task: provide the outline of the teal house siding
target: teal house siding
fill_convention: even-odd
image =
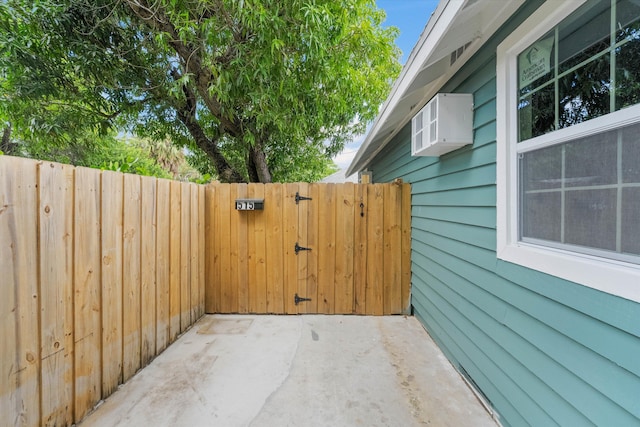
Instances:
[[[376,183],[400,178],[412,184],[412,309],[452,363],[484,394],[504,426],[640,426],[640,304],[497,259],[496,251],[496,142],[496,46],[541,3],[531,1],[497,33],[439,92],[473,93],[474,99],[474,143],[440,157],[411,157],[409,122],[368,166]]]

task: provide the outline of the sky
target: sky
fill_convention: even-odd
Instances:
[[[431,14],[435,9],[440,0],[376,0],[377,5],[386,12],[387,18],[383,26],[394,26],[398,28],[400,33],[396,41],[396,43],[402,52],[401,62],[403,66],[426,25]],[[333,159],[339,168],[343,169],[349,166],[364,138],[364,134],[345,145],[345,149]]]

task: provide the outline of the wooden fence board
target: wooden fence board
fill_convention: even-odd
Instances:
[[[231,232],[230,228],[231,206],[231,186],[221,185],[216,190],[216,233],[218,233],[216,248],[216,265],[220,272],[218,285],[221,286],[220,299],[219,305],[221,313],[237,312],[237,294],[232,283],[230,265],[231,261],[228,242],[230,241]]]
[[[295,202],[295,195],[298,190],[298,185],[294,183],[284,185],[283,210],[283,229],[284,233],[283,237],[284,265],[284,286],[285,314],[292,314],[297,312],[297,306],[294,305],[294,295],[297,291],[298,273],[298,258],[295,254],[294,250],[294,246],[298,238],[298,206]]]
[[[282,198],[283,186],[270,185],[265,187],[265,200],[268,200],[269,206],[264,213],[266,226],[266,266],[268,267],[266,271],[267,299],[267,313],[283,313],[284,311],[283,250]]]
[[[309,184],[308,195],[313,200],[306,202],[310,204],[307,211],[307,227],[306,246],[312,249],[307,254],[307,270],[306,291],[304,296],[310,300],[303,303],[304,313],[317,313],[318,309],[318,241],[319,223],[322,219],[319,214],[318,205],[323,203],[324,201],[320,199],[320,194],[319,189],[323,184]]]
[[[320,185],[319,192],[318,216],[322,219],[319,224],[317,251],[318,265],[318,290],[317,294],[318,304],[318,313],[331,314],[335,312],[335,285],[334,281],[336,256],[336,246],[335,242],[336,230],[336,184]]]
[[[354,309],[353,271],[354,267],[354,198],[355,196],[353,183],[347,183],[338,187],[337,202],[336,210],[337,208],[336,218],[340,218],[336,223],[336,288],[335,290],[336,312],[341,313],[352,313]]]
[[[297,235],[296,242],[302,247],[309,247],[308,240],[308,212],[310,208],[310,201],[301,201],[298,205],[298,212]],[[306,297],[307,293],[308,265],[308,251],[302,249],[297,256],[297,264],[298,269],[297,278],[297,292],[300,297]],[[298,183],[298,189],[300,196],[309,197],[309,183]],[[296,313],[306,313],[306,302],[301,302],[296,308]]]
[[[343,212],[345,203],[345,188],[342,184],[336,187],[335,201],[335,206],[336,226],[334,235],[330,237],[333,239],[333,247],[335,259],[335,264],[333,277],[334,307],[334,312],[339,313],[344,313],[345,306],[348,293],[346,290],[345,271],[346,263],[344,250],[346,245],[344,232],[345,232]]]
[[[206,239],[205,226],[206,222],[205,203],[205,187],[201,185],[198,188],[198,245],[198,292],[199,296],[197,308],[197,317],[198,319],[205,314],[205,266],[207,261],[206,256]]]
[[[83,168],[77,168],[75,172],[74,253],[74,281],[75,295],[74,299],[75,317],[74,325],[75,337],[75,418],[80,419],[90,411],[93,406],[101,397],[101,320],[100,309],[101,305],[100,258],[100,171]]]
[[[246,221],[248,231],[246,235],[246,247],[241,246],[237,249],[247,254],[247,284],[240,282],[235,285],[238,287],[247,286],[247,309],[249,313],[259,313],[258,302],[260,298],[257,278],[258,262],[256,251],[257,243],[256,223],[255,212],[250,212],[238,211],[237,214]],[[246,198],[253,198],[253,194],[256,184],[248,184]],[[231,232],[237,234],[237,229]]]
[[[384,268],[384,220],[383,216],[384,200],[384,187],[380,184],[373,184],[368,186],[368,200],[369,204],[367,230],[368,245],[367,260],[367,267],[366,314],[371,315],[382,315],[384,310],[383,304]]]
[[[41,302],[40,317],[41,345],[41,400],[43,425],[70,425],[73,421],[72,406],[67,403],[73,401],[73,210],[73,168],[67,165],[45,162],[39,166],[38,187],[40,191],[39,203],[40,275],[40,298]]]
[[[401,308],[403,313],[410,314],[411,284],[411,203],[411,186],[406,184],[402,186],[402,204],[401,208],[402,228],[402,246],[401,251],[402,255],[401,274],[402,287],[401,292]]]
[[[3,338],[5,345],[0,346],[0,411],[5,419],[0,425],[4,426],[17,425],[21,412],[22,403],[18,398],[17,390],[18,386],[16,375],[17,360],[21,354],[17,339],[17,320],[15,308],[17,304],[17,299],[14,291],[15,287],[20,285],[17,279],[18,260],[14,257],[14,248],[18,246],[15,221],[20,212],[16,212],[16,182],[14,165],[4,161],[0,161],[0,176],[4,179],[0,180],[0,268],[4,279],[0,283],[0,290],[4,296],[0,300],[0,334]]]
[[[140,311],[141,297],[141,196],[141,182],[139,176],[125,175],[124,180],[124,191],[123,254],[123,380],[126,381],[134,375],[141,366],[141,315]]]
[[[254,313],[268,313],[267,308],[267,271],[265,263],[267,258],[267,240],[265,214],[263,209],[257,211],[249,212],[254,222],[253,236],[255,240],[255,248],[253,262],[255,265],[255,281],[257,293],[257,304],[254,304],[255,309]],[[248,189],[250,198],[255,199],[264,199],[264,184],[249,184]],[[249,278],[250,283],[252,278]]]
[[[219,244],[217,229],[215,221],[218,214],[216,208],[216,186],[212,185],[205,186],[205,250],[206,254],[205,271],[205,312],[220,312],[219,302],[220,300],[220,270],[217,265],[217,255],[219,252]]]
[[[0,346],[2,377],[0,384],[0,408],[2,412],[2,421],[13,426],[35,426],[39,424],[40,414],[38,374],[40,362],[40,347],[38,317],[38,267],[33,256],[38,251],[37,232],[37,224],[38,202],[36,189],[37,164],[17,158],[15,162],[1,164],[0,173],[5,177],[0,183],[0,263],[2,274],[2,296],[0,304],[0,317],[3,342]]]
[[[181,202],[182,198],[181,193],[182,188],[180,182],[172,181],[170,184],[170,265],[170,282],[169,297],[170,301],[169,308],[169,341],[172,342],[177,338],[181,331],[180,319],[181,307],[181,269],[180,265],[181,259]]]
[[[190,201],[191,195],[191,187],[187,184],[182,184],[181,195],[181,222],[180,261],[180,328],[181,332],[185,331],[191,323],[191,292],[190,288],[191,284],[190,268],[191,232],[190,224],[191,212],[191,205]]]
[[[122,306],[123,298],[123,198],[124,175],[120,173],[105,171],[102,175],[101,194],[102,202],[101,206],[102,212],[101,224],[102,242],[101,290],[102,294],[102,355],[103,359],[102,394],[108,397],[123,381],[122,347],[123,337]]]
[[[144,367],[152,360],[156,353],[156,263],[157,209],[156,178],[150,177],[141,177],[141,307],[141,362]]]
[[[401,312],[401,298],[402,286],[400,270],[402,257],[402,231],[401,224],[402,220],[401,211],[401,187],[397,185],[389,185],[384,187],[384,257],[385,261],[384,278],[384,314],[389,314]]]
[[[366,314],[366,294],[367,272],[367,248],[368,244],[367,227],[367,221],[368,217],[367,210],[368,203],[367,194],[367,185],[360,184],[356,186],[356,214],[354,228],[354,306],[356,314]]]
[[[16,310],[18,316],[17,331],[18,340],[22,351],[17,366],[19,371],[17,375],[20,393],[24,407],[22,425],[36,425],[41,410],[37,397],[41,391],[38,375],[41,365],[40,331],[38,321],[38,314],[41,297],[38,282],[38,270],[37,263],[34,259],[34,255],[38,253],[38,237],[37,233],[38,217],[38,196],[34,194],[37,187],[37,173],[32,175],[34,168],[29,164],[29,171],[18,171],[20,190],[27,189],[26,194],[21,191],[16,193],[16,203],[20,208],[20,218],[16,218],[16,222],[21,224],[19,229],[21,233],[26,232],[25,245],[19,245],[15,250],[19,264],[15,270],[19,283],[17,291],[18,300]]]
[[[221,242],[223,246],[229,247],[229,281],[226,288],[229,298],[227,301],[230,313],[245,313],[248,311],[249,297],[249,285],[246,280],[240,280],[239,275],[244,267],[239,266],[242,262],[246,262],[246,255],[241,262],[240,257],[242,252],[246,252],[245,248],[239,249],[247,242],[242,242],[238,233],[242,227],[238,223],[247,216],[240,212],[229,209],[229,218],[225,220],[225,224],[229,223],[229,233],[224,235],[229,237],[229,241]],[[233,204],[236,199],[245,198],[247,188],[246,184],[234,184],[229,187],[229,203]],[[236,286],[232,286],[235,282]]]
[[[230,303],[230,312],[249,313],[249,291],[250,293],[248,266],[248,248],[247,231],[248,217],[247,213],[235,210],[235,208],[229,208],[229,240],[228,244],[230,261],[230,281],[236,285],[228,288],[231,296]],[[235,199],[247,198],[247,184],[242,183],[232,185],[230,189],[230,205],[234,205]]]
[[[189,183],[191,200],[190,201],[191,206],[190,207],[190,312],[191,324],[198,318],[199,284],[198,265],[199,253],[198,255],[199,243],[198,217],[199,213],[198,198],[198,189],[195,183]]]
[[[170,218],[170,181],[160,178],[157,182],[157,225],[156,248],[156,349],[157,353],[162,351],[168,346],[169,342],[170,283],[170,231],[171,227]]]
[[[0,183],[0,270],[5,278],[0,284],[0,289],[3,295],[0,299],[0,333],[6,345],[0,346],[0,413],[5,414],[6,421],[2,421],[2,426],[16,425],[20,414],[22,403],[17,401],[17,383],[15,373],[18,359],[21,353],[18,345],[16,331],[17,320],[14,308],[17,306],[17,299],[13,288],[20,285],[17,281],[17,266],[13,248],[17,247],[15,220],[16,215],[15,190],[16,182],[13,165],[6,162],[0,162],[0,175],[3,179]]]

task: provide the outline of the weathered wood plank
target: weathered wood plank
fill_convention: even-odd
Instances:
[[[170,217],[170,180],[160,179],[157,182],[157,224],[156,247],[156,350],[158,354],[165,349],[169,342],[170,282],[170,232],[171,228]]]
[[[266,227],[267,229],[266,216],[264,210],[253,211],[253,215],[255,219],[256,257],[258,293],[260,297],[257,307],[259,312],[264,313],[268,313],[267,294],[267,275],[266,262],[267,258],[266,247]],[[252,199],[265,199],[265,184],[257,184],[254,188]]]
[[[196,184],[193,183],[189,184],[191,191],[191,206],[190,210],[191,216],[190,224],[191,228],[190,233],[190,276],[191,282],[190,286],[191,296],[190,301],[191,323],[195,322],[199,318],[198,309],[200,296],[199,295],[199,269],[198,265],[199,255],[199,240],[198,219],[199,213],[198,196],[199,192]]]
[[[248,277],[248,243],[247,239],[248,219],[248,213],[239,211],[234,208],[229,210],[230,232],[229,250],[230,260],[230,277],[231,283],[229,287],[232,297],[229,312],[249,313],[250,304],[250,287]],[[235,205],[235,199],[247,198],[247,184],[242,183],[231,185],[230,202]]]
[[[181,183],[181,228],[180,251],[180,329],[182,333],[191,325],[191,314],[190,310],[191,302],[191,268],[190,264],[191,250],[191,229],[190,225],[191,215],[191,186],[187,183]]]
[[[308,240],[308,212],[311,201],[301,201],[298,205],[298,213],[297,236],[296,240],[301,247],[309,247]],[[306,297],[308,289],[308,251],[302,250],[297,255],[298,260],[297,285],[297,292],[300,297]],[[298,183],[298,189],[300,196],[309,197],[309,183]],[[306,302],[301,302],[296,308],[296,313],[306,313]]]
[[[40,280],[40,298],[41,302],[40,317],[41,343],[41,425],[70,425],[73,421],[73,410],[70,404],[73,400],[73,202],[74,167],[48,162],[39,165],[38,187],[40,192],[39,200]],[[3,299],[8,294],[3,292]]]
[[[239,312],[246,313],[249,302],[249,285],[246,281],[243,283],[238,279],[241,273],[240,260],[243,256],[242,251],[243,244],[240,240],[240,222],[247,217],[246,213],[236,211],[234,207],[223,206],[229,210],[229,242],[227,247],[229,251],[229,282],[226,289],[229,293],[228,307],[226,313],[235,313]],[[246,197],[246,184],[230,184],[229,193],[230,203],[235,206],[235,200]]]
[[[177,338],[181,331],[180,317],[181,301],[181,235],[181,203],[182,197],[181,193],[182,189],[181,183],[176,181],[171,181],[170,186],[170,243],[169,254],[170,258],[169,283],[169,343],[173,342]]]
[[[217,267],[219,250],[218,235],[216,203],[216,186],[211,184],[205,187],[205,234],[206,238],[205,247],[206,254],[205,271],[205,312],[209,314],[219,312],[220,292],[220,271]]]
[[[75,420],[81,419],[101,398],[101,302],[100,217],[101,208],[100,199],[100,171],[84,168],[77,168],[75,172],[74,219],[74,281],[75,381]]]
[[[124,182],[123,269],[123,380],[126,381],[134,375],[141,366],[141,315],[140,311],[141,299],[141,196],[141,184],[140,177],[135,175],[124,175]]]
[[[402,287],[401,278],[402,234],[401,224],[402,218],[401,212],[402,202],[402,187],[397,184],[385,185],[384,192],[384,259],[385,264],[384,269],[384,315],[399,314],[401,310]]]
[[[336,197],[336,251],[335,282],[335,312],[341,314],[351,314],[354,309],[353,271],[354,241],[354,187],[353,183],[346,183],[339,186]]]
[[[256,250],[256,235],[255,230],[256,224],[255,215],[251,212],[238,211],[238,215],[244,220],[243,224],[245,225],[247,230],[246,237],[246,246],[238,249],[246,254],[247,285],[241,284],[239,286],[247,286],[247,309],[249,313],[258,313],[258,299],[260,298],[258,288],[258,284],[256,279],[257,275]],[[247,192],[246,197],[249,198],[254,190],[254,184],[247,185]]]
[[[368,242],[367,229],[368,211],[367,186],[363,184],[356,185],[356,201],[354,225],[354,301],[355,314],[366,314],[366,309],[367,258],[367,240]]]
[[[298,236],[297,232],[298,226],[298,206],[295,202],[295,195],[298,190],[298,184],[292,183],[284,184],[283,213],[283,225],[284,237],[283,241],[284,261],[284,283],[285,314],[292,314],[297,312],[297,306],[294,305],[294,296],[297,291],[297,286],[298,258],[295,254],[294,249]]]
[[[207,262],[206,239],[206,234],[205,230],[206,218],[205,186],[199,184],[198,189],[198,252],[198,293],[199,295],[197,311],[199,318],[205,314],[205,268]]]
[[[123,337],[123,320],[122,316],[123,286],[123,196],[124,177],[121,173],[105,171],[102,174],[102,185],[101,189],[102,207],[102,266],[101,275],[102,297],[102,390],[103,396],[107,396],[114,392],[119,384],[123,383],[122,347]]]
[[[317,278],[318,290],[317,295],[318,303],[317,308],[319,313],[330,314],[335,313],[335,282],[336,244],[336,189],[337,185],[331,183],[320,187],[318,197],[320,201],[317,206],[320,220],[318,226],[318,280]]]
[[[406,183],[402,187],[402,194],[401,215],[402,225],[401,229],[402,237],[402,246],[401,251],[402,255],[401,268],[402,272],[401,283],[401,307],[402,313],[409,314],[411,309],[410,307],[411,299],[411,208],[412,204],[411,197],[411,185]]]
[[[324,202],[320,198],[319,188],[325,184],[310,184],[308,190],[308,195],[312,200],[306,202],[307,206],[307,233],[306,246],[312,249],[307,252],[307,280],[305,297],[310,299],[310,301],[304,302],[302,307],[305,313],[317,313],[318,307],[318,240],[319,224],[322,220],[319,214],[319,206]]]
[[[335,195],[335,217],[336,219],[334,241],[335,259],[334,276],[333,280],[334,284],[334,312],[337,314],[344,314],[344,307],[347,302],[345,300],[347,296],[345,290],[346,286],[345,275],[346,271],[345,248],[345,224],[344,209],[346,200],[345,197],[345,189],[344,185],[337,185]]]
[[[157,225],[157,209],[156,178],[142,176],[141,181],[141,296],[141,365],[146,366],[156,354],[156,247]]]
[[[40,296],[38,292],[37,244],[37,216],[38,210],[37,165],[35,161],[2,156],[0,162],[0,269],[2,273],[0,307],[0,329],[2,340],[0,347],[0,366],[2,377],[0,381],[0,410],[2,422],[12,426],[35,426],[39,424],[40,416],[38,374],[40,362],[40,343],[38,339],[38,329],[37,314]]]
[[[265,212],[264,212],[266,224],[266,263],[267,301],[267,313],[281,314],[285,312],[284,307],[284,283],[283,276],[284,268],[283,217],[283,194],[284,186],[277,184],[270,184],[265,186]]]
[[[234,291],[231,276],[231,272],[230,267],[231,259],[229,251],[231,236],[230,224],[231,204],[231,186],[227,185],[216,185],[217,205],[215,206],[216,214],[216,227],[217,239],[216,237],[217,260],[216,265],[219,270],[219,274],[220,280],[219,285],[221,289],[219,311],[221,313],[229,313],[233,310],[237,310],[237,296],[234,302]]]
[[[367,229],[368,243],[367,254],[367,277],[366,300],[366,314],[371,315],[382,315],[384,310],[383,302],[384,270],[384,219],[383,215],[384,203],[384,184],[372,184],[367,187],[368,194],[367,198],[369,203]]]
[[[265,265],[266,259],[266,252],[265,215],[263,210],[257,210],[244,213],[249,215],[249,224],[253,231],[249,237],[249,274],[250,294],[249,299],[250,303],[249,308],[250,312],[257,313],[267,313],[267,296],[266,273]],[[249,198],[256,199],[264,199],[264,184],[253,183],[248,185],[248,192]]]

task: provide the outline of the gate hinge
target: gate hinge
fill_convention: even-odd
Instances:
[[[297,305],[301,302],[307,301],[311,301],[311,298],[307,298],[299,297],[297,293],[296,293],[294,297],[295,306],[296,305]]]
[[[300,197],[299,192],[296,192],[295,199],[296,204],[299,204],[300,201],[305,200],[312,200],[312,198],[311,197],[301,196]]]
[[[311,251],[311,248],[299,246],[298,242],[296,242],[294,248],[296,256],[300,251]]]

